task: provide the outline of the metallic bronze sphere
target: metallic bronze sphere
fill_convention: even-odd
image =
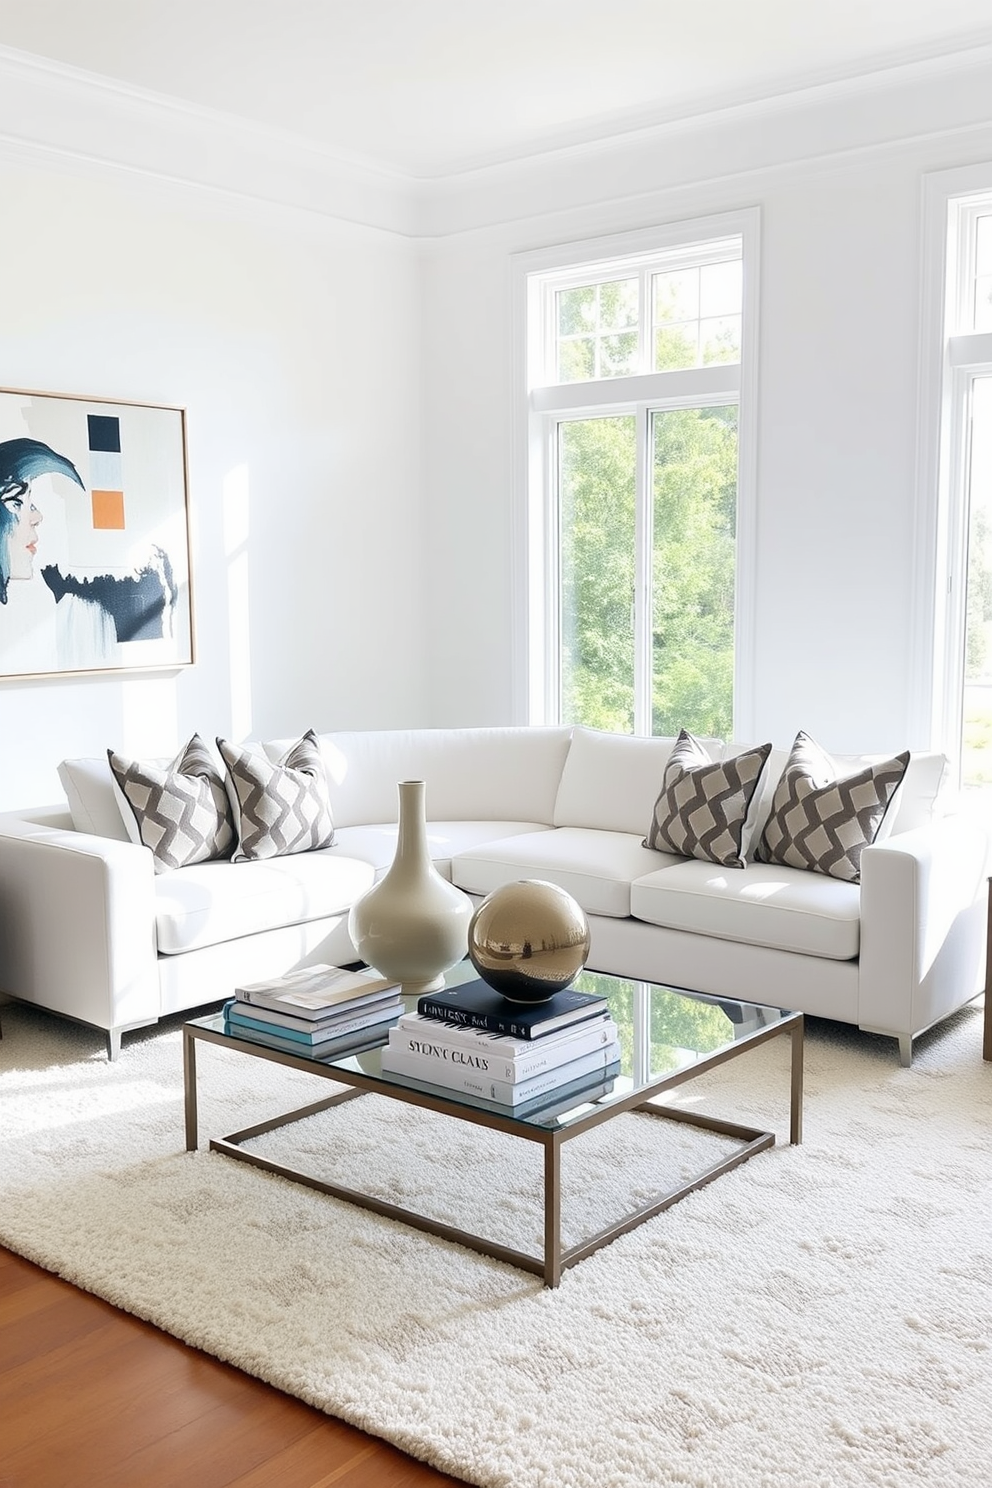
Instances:
[[[512,1002],[533,1004],[547,1001],[558,991],[570,985],[584,965],[590,949],[590,934],[585,914],[575,899],[559,886],[540,880],[526,880],[502,885],[487,896],[476,908],[468,928],[468,952],[473,965],[481,979]]]

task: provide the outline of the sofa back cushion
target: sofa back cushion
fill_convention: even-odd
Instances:
[[[58,768],[58,775],[67,799],[74,830],[125,842],[131,840],[114,786],[113,777],[107,756],[99,758],[79,758],[63,760]]]
[[[424,779],[428,821],[505,820],[551,824],[571,732],[569,727],[522,727],[492,728],[388,730],[335,732],[319,736],[329,783],[332,816],[337,827],[396,821],[398,812],[397,783],[410,779]],[[270,758],[279,759],[292,740],[274,740],[264,746]]]
[[[880,842],[890,835],[904,832],[928,825],[939,812],[938,798],[947,774],[948,760],[942,752],[910,752],[909,765],[884,817],[875,841]],[[873,755],[858,757],[860,762],[853,767],[860,768],[865,764],[878,762],[883,756]]]
[[[946,776],[948,762],[946,756],[940,752],[911,751],[909,765],[885,813],[874,841],[879,844],[892,834],[905,832],[928,824],[939,811],[938,797]],[[771,753],[761,784],[757,804],[752,803],[752,820],[751,841],[756,845],[760,840],[769,816],[773,796],[790,751],[776,748]],[[830,754],[839,775],[853,774],[891,757],[884,754]],[[726,745],[725,758],[754,746],[733,742]]]
[[[666,766],[676,741],[674,737],[649,738],[575,727],[556,800],[553,819],[555,827],[574,827],[635,833],[643,839],[652,821],[654,807],[663,783]],[[719,758],[722,742],[703,738],[700,742],[714,758]]]

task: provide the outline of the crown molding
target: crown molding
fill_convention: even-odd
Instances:
[[[525,160],[493,166],[422,184],[416,200],[416,236],[436,240],[463,234],[498,230],[508,224],[578,212],[598,204],[642,200],[672,193],[701,193],[706,189],[802,170],[944,140],[972,143],[985,132],[992,149],[992,45],[946,58],[894,68],[870,82],[865,78],[846,80],[662,124],[580,146],[570,146]]]
[[[65,169],[106,171],[116,169],[139,176],[202,189],[408,236],[412,229],[415,186],[411,179],[357,158],[326,152],[309,140],[230,115],[137,88],[0,46],[0,140],[25,152],[47,152]]]
[[[429,244],[532,220],[694,191],[781,170],[942,137],[963,137],[992,123],[992,30],[975,38],[975,45],[936,57],[896,58],[859,77],[810,77],[771,96],[736,97],[704,111],[636,121],[625,114],[623,131],[550,145],[524,156],[472,165],[439,177],[413,177],[355,156],[329,152],[305,138],[0,46],[0,148],[6,157],[85,174],[118,175],[175,190],[190,189],[242,210],[298,213],[313,222],[333,222]]]
[[[811,102],[841,105],[865,96],[992,65],[992,26],[959,38],[954,48],[938,55],[928,55],[924,47],[907,48],[874,57],[869,67],[852,76],[838,68],[809,71],[771,89],[755,86],[685,106],[665,108],[646,106],[606,114],[577,126],[548,133],[514,150],[469,157],[440,170],[413,173],[418,184],[450,186],[475,175],[507,173],[536,159],[561,160],[570,156],[624,148],[647,136],[659,140],[682,133],[791,111]]]

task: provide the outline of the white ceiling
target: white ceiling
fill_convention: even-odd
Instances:
[[[992,44],[992,0],[0,0],[0,45],[145,90],[305,137],[329,152],[413,177],[436,177],[818,84],[834,82]]]

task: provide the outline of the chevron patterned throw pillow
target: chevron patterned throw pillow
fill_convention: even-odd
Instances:
[[[108,758],[114,779],[132,813],[137,829],[137,840],[152,851],[155,872],[161,873],[196,863],[230,856],[235,842],[234,825],[223,778],[207,746],[196,733],[170,765],[128,759],[108,748]]]
[[[325,770],[317,736],[311,729],[274,765],[259,747],[234,745],[220,738],[216,742],[227,768],[239,842],[233,856],[235,862],[265,859],[313,850],[332,845],[334,832]]]
[[[847,775],[839,775],[836,764],[811,737],[800,730],[775,790],[769,816],[756,854],[760,861],[814,871],[851,882],[860,882],[861,851],[876,839],[888,805],[904,776],[910,760],[909,751]]]
[[[685,730],[681,730],[664,771],[662,791],[655,804],[651,823],[643,846],[707,861],[726,867],[744,867],[743,843],[748,811],[772,747],[770,743],[742,752],[724,761],[713,761],[701,743]]]

